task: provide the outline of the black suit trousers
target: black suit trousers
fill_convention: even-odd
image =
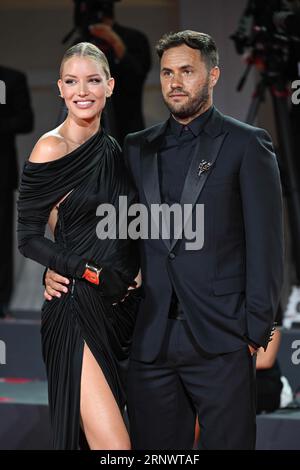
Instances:
[[[181,321],[169,319],[160,355],[153,363],[146,363],[131,359],[127,381],[128,407],[132,445],[134,449],[155,450],[188,450],[193,448],[195,424],[197,414],[200,424],[200,432],[199,449],[254,449],[256,433],[256,411],[255,364],[247,345],[236,351],[224,354],[214,355],[205,353],[197,345],[185,320]]]

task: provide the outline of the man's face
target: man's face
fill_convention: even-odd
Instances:
[[[173,116],[178,120],[191,120],[209,108],[212,103],[212,90],[219,76],[219,67],[215,67],[209,72],[205,63],[202,59],[200,51],[189,47],[185,45],[181,45],[169,49],[164,52],[161,59],[161,68],[160,77],[163,97],[166,104]]]

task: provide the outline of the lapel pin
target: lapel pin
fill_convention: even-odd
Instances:
[[[212,163],[210,162],[205,161],[207,160],[201,160],[200,164],[199,165],[197,173],[199,177],[205,172],[209,171],[210,167],[211,169]]]

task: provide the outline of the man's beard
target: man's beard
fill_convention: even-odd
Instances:
[[[186,119],[195,116],[201,112],[208,102],[209,98],[209,89],[208,91],[209,84],[209,80],[208,80],[201,89],[199,94],[193,98],[191,98],[187,95],[189,98],[187,103],[182,105],[177,106],[169,102],[164,99],[165,103],[173,116],[179,119]],[[176,91],[185,93],[185,90],[176,90]]]

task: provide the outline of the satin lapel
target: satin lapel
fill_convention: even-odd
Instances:
[[[159,181],[158,166],[158,151],[159,145],[158,141],[149,143],[145,143],[141,150],[141,157],[142,177],[143,187],[150,211],[153,205],[161,205],[161,198]],[[169,251],[170,245],[170,240],[162,238],[162,232],[168,233],[166,226],[166,222],[164,217],[161,217],[161,225],[156,217],[151,217],[151,223],[155,224],[162,239],[168,249]],[[149,237],[150,235],[150,229],[149,231]]]
[[[227,133],[223,133],[215,137],[203,132],[199,137],[189,169],[185,180],[180,203],[182,207],[182,211],[184,211],[184,205],[187,204],[192,205],[192,210],[204,187],[210,173],[214,170],[214,166],[220,151],[222,144]],[[200,176],[198,176],[199,164],[203,160],[212,164],[208,171],[203,172]],[[171,246],[171,251],[179,240],[177,239],[173,239]],[[187,223],[186,219],[185,223]]]

